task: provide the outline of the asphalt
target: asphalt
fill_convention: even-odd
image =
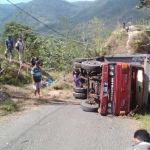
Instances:
[[[101,115],[97,113],[86,112],[82,111],[79,105],[52,104],[41,106],[36,109],[25,114],[19,116],[1,125],[0,126],[0,150],[122,150],[133,144],[131,141],[133,134],[135,130],[134,125],[135,127],[135,121],[132,119],[121,117],[111,117],[107,116],[107,117]]]

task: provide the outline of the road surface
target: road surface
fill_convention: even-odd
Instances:
[[[12,120],[0,125],[0,150],[125,150],[129,146],[133,144],[131,141],[135,129],[133,126],[135,122],[133,119],[129,119],[120,117],[104,117],[97,113],[83,112],[79,105],[54,104],[50,104],[41,106],[36,109],[12,119]]]

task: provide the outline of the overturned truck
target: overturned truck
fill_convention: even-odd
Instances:
[[[80,68],[81,72],[79,76],[80,80],[80,88],[76,88],[75,86],[73,94],[75,98],[85,99],[81,103],[81,108],[85,111],[93,112],[94,111],[98,111],[102,115],[106,115],[110,114],[115,115],[127,115],[133,113],[147,105],[148,97],[149,80],[150,70],[149,72],[150,66],[150,55],[146,54],[136,54],[134,55],[124,55],[108,56],[93,58],[76,58],[74,66]]]

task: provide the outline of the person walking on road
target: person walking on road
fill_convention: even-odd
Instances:
[[[5,41],[6,50],[4,54],[5,55],[5,59],[7,59],[7,53],[10,52],[10,61],[12,61],[12,57],[13,53],[12,55],[13,49],[13,42],[10,35],[8,35],[8,37]]]
[[[22,37],[19,37],[17,42],[15,46],[18,51],[19,56],[19,60],[21,64],[24,62],[25,55],[25,51],[26,47],[24,42],[23,41]]]
[[[39,68],[40,63],[41,62],[37,61],[36,60],[35,65],[31,70],[32,81],[33,83],[34,93],[35,97],[36,97],[38,93],[38,97],[40,97],[40,95],[41,81],[42,75],[40,67]]]
[[[146,132],[148,131],[144,129],[141,129],[137,130],[134,134],[134,139],[133,140],[135,144],[131,147],[130,147],[125,150],[150,150],[150,142],[149,144],[150,140],[150,136],[148,132]]]

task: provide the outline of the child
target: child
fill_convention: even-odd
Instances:
[[[134,134],[134,140],[133,140],[135,144],[131,147],[126,150],[150,150],[150,142],[149,144],[150,140],[150,136],[148,132],[144,129],[141,129],[137,130]]]
[[[79,78],[80,71],[79,70],[77,67],[74,67],[73,76],[76,87],[80,87]]]

